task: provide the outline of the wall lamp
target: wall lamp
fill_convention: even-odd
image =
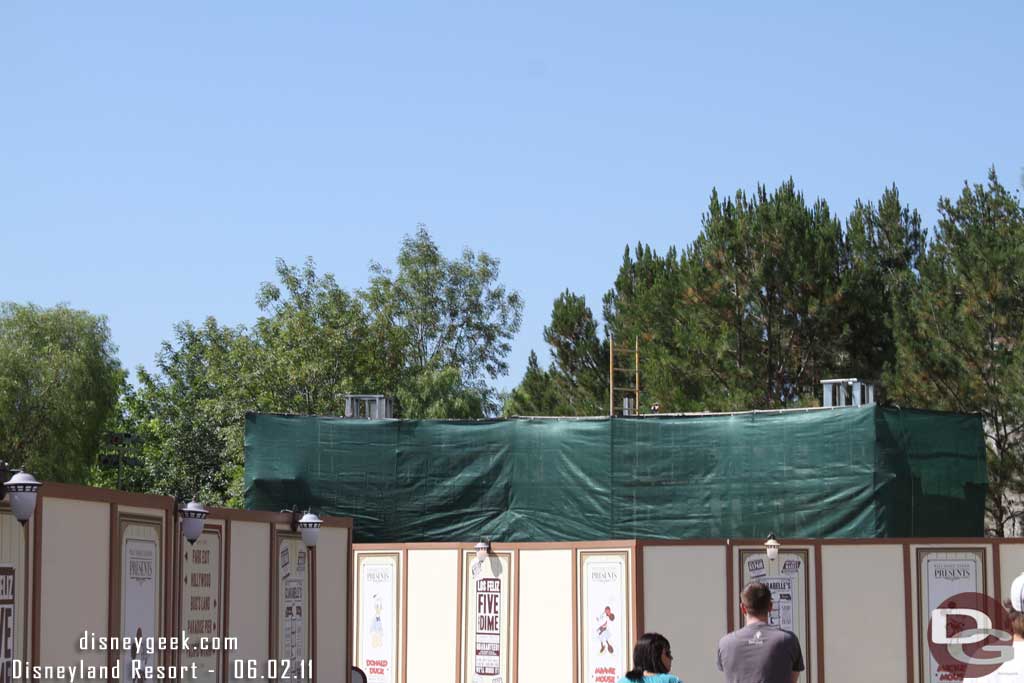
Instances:
[[[12,469],[8,463],[0,461],[0,480],[4,481],[3,487],[0,493],[0,498],[7,497],[16,518],[23,526],[27,524],[34,511],[38,491],[41,485],[33,475],[18,469]]]
[[[491,544],[489,539],[483,539],[475,545],[477,563],[483,563],[491,551]]]
[[[206,508],[194,498],[184,507],[179,509],[179,513],[181,520],[183,534],[190,544],[194,544],[202,534],[204,523],[209,514]]]
[[[774,534],[770,532],[764,544],[768,560],[774,560],[778,558],[781,544],[776,538]]]
[[[310,548],[314,548],[317,544],[319,537],[322,521],[317,515],[308,510],[300,517],[298,509],[294,507],[290,510],[281,511],[291,515],[290,526],[293,532],[299,532],[305,545]]]

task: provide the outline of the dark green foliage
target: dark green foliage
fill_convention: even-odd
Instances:
[[[504,403],[504,415],[509,416],[517,415],[526,416],[546,416],[567,414],[564,409],[557,387],[549,371],[542,369],[539,365],[536,353],[531,351],[528,361],[527,369],[521,382],[510,394]]]
[[[24,468],[41,480],[83,482],[96,459],[105,424],[113,414],[125,379],[105,318],[63,306],[45,309],[32,305],[1,303],[0,308],[0,456],[16,467]]]
[[[623,340],[641,339],[641,408],[659,402],[662,411],[730,411],[819,405],[821,379],[852,376],[881,382],[877,398],[914,406],[980,413],[984,418],[990,452],[988,512],[993,533],[1015,520],[1024,532],[1024,362],[1019,351],[1024,323],[1024,225],[1020,200],[1001,186],[993,171],[986,186],[967,186],[957,201],[939,200],[940,219],[931,245],[918,213],[902,203],[896,185],[886,188],[877,202],[857,201],[843,228],[822,199],[809,205],[790,179],[771,194],[761,185],[751,197],[741,191],[724,200],[714,190],[697,239],[679,252],[671,247],[663,256],[642,243],[626,250],[612,289],[604,297],[606,331]],[[607,335],[597,336],[597,326],[581,299],[567,292],[557,299],[545,334],[554,362],[544,371],[534,358],[506,408],[508,414],[594,415],[607,413]]]
[[[991,532],[1001,536],[1009,523],[1021,521],[1021,495],[1024,490],[1024,327],[1024,212],[1019,199],[1002,186],[992,169],[986,185],[966,185],[956,202],[943,197],[939,203],[940,216],[935,236],[920,266],[920,279],[909,288],[906,306],[896,308],[895,325],[897,360],[889,375],[892,397],[899,402],[981,414],[984,419],[988,445],[990,489],[987,508]]]
[[[898,190],[894,185],[886,190],[877,204],[857,202],[847,224],[846,235],[846,263],[843,277],[842,292],[843,318],[843,346],[848,352],[845,364],[851,376],[877,378],[882,370],[893,367],[896,357],[896,346],[893,329],[896,312],[910,305],[908,294],[915,283],[918,270],[926,249],[926,231],[922,228],[919,214],[900,203]]]

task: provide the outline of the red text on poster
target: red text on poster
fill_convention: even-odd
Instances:
[[[501,578],[487,578],[476,581],[476,613],[475,670],[476,674],[486,676],[498,676],[500,671],[500,616]]]

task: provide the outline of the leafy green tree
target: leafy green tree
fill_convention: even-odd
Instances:
[[[673,248],[663,257],[639,244],[632,259],[627,251],[614,288],[605,298],[605,317],[616,338],[641,338],[641,404],[658,401],[668,410],[728,410],[789,407],[814,403],[819,379],[838,365],[837,342],[841,328],[839,302],[843,255],[842,228],[822,199],[808,206],[790,179],[771,194],[761,185],[752,197],[738,191],[734,198],[722,200],[714,191],[699,236],[678,256]]]
[[[686,263],[673,246],[663,257],[647,245],[637,244],[632,255],[628,247],[624,251],[622,264],[612,289],[604,295],[603,310],[607,328],[616,340],[627,340],[627,347],[638,337],[641,348],[641,406],[659,401],[668,410],[686,408],[688,398],[703,394],[686,385],[690,375],[687,371],[686,349],[680,346],[679,323],[673,307],[686,290]]]
[[[843,323],[842,343],[844,355],[840,362],[850,376],[877,380],[895,364],[896,344],[893,330],[895,313],[909,305],[908,295],[916,280],[917,272],[926,249],[927,231],[922,228],[919,213],[900,203],[898,188],[894,185],[886,189],[878,203],[857,201],[848,221],[845,236],[846,261],[843,272],[841,300]],[[882,384],[878,398],[883,400],[885,388]]]
[[[397,398],[404,414],[419,419],[476,419],[484,416],[489,395],[476,386],[467,385],[456,367],[445,367],[437,370],[428,368],[413,374],[409,382],[398,389]]]
[[[210,316],[201,326],[185,323],[176,324],[174,342],[164,341],[156,358],[156,373],[138,367],[138,388],[125,396],[125,427],[142,440],[136,454],[140,463],[122,468],[122,488],[157,493],[187,499],[194,495],[207,504],[228,505],[240,503],[243,464],[242,423],[245,408],[237,402],[238,387],[248,383],[238,371],[238,357],[246,330],[221,326]],[[115,481],[114,473],[108,470],[104,475],[108,486]]]
[[[584,297],[566,290],[554,301],[550,324],[544,328],[544,338],[548,345],[552,358],[550,368],[545,370],[540,367],[536,353],[531,351],[526,372],[520,384],[507,397],[503,410],[505,415],[556,415],[589,416],[607,414],[608,360],[608,341],[599,339],[597,323]]]
[[[371,265],[372,277],[370,285],[363,294],[374,328],[397,337],[396,346],[402,350],[399,367],[404,380],[425,371],[436,372],[446,368],[457,369],[461,377],[458,386],[475,390],[484,398],[483,408],[488,414],[496,410],[496,395],[486,382],[507,373],[511,341],[522,322],[522,300],[517,292],[507,290],[499,281],[499,261],[485,253],[477,254],[466,248],[459,259],[446,258],[421,224],[414,236],[405,237],[397,259],[398,269],[395,275],[378,263]],[[432,404],[426,397],[413,400],[406,394],[406,402],[417,407]],[[411,408],[402,412],[405,417],[423,417]],[[413,387],[433,384],[413,382]]]
[[[553,362],[550,374],[556,384],[555,389],[566,405],[562,412],[573,415],[595,415],[604,414],[607,404],[608,380],[608,345],[606,340],[599,339],[597,323],[584,297],[565,290],[554,302],[550,324],[544,328],[544,339],[550,346]]]
[[[42,480],[84,483],[95,460],[105,424],[114,411],[124,380],[124,373],[117,358],[105,317],[61,305],[47,309],[31,305],[4,303],[0,305],[0,452],[16,467],[22,467]]]
[[[540,367],[536,353],[532,350],[529,356],[527,369],[521,382],[511,391],[504,404],[503,411],[504,416],[551,416],[568,414],[566,404],[562,401],[550,372]]]
[[[401,376],[382,360],[393,362],[400,357],[402,336],[372,335],[367,310],[360,298],[342,289],[330,273],[318,275],[313,260],[308,258],[301,270],[278,259],[276,267],[279,284],[263,282],[256,300],[262,314],[251,329],[240,336],[231,359],[237,373],[243,380],[229,393],[232,399],[247,410],[283,412],[301,414],[343,414],[345,393],[395,393]]]
[[[256,300],[262,314],[252,327],[224,328],[211,316],[199,327],[186,322],[176,325],[174,342],[164,342],[156,359],[157,373],[138,369],[139,390],[126,402],[134,431],[143,438],[143,464],[124,479],[125,486],[180,496],[199,495],[202,500],[216,504],[240,503],[242,495],[244,416],[247,411],[304,414],[344,414],[344,394],[367,390],[374,357],[369,347],[368,320],[361,301],[339,287],[331,274],[318,275],[311,259],[298,269],[279,259],[276,265],[278,283],[263,282]]]
[[[140,369],[138,390],[125,397],[124,425],[143,437],[141,465],[124,474],[125,487],[183,496],[199,495],[204,501],[217,504],[240,504],[242,494],[244,414],[249,411],[325,415],[343,415],[346,393],[383,393],[397,398],[399,416],[410,418],[478,418],[494,412],[495,391],[486,382],[507,370],[508,343],[520,323],[522,301],[498,282],[498,262],[489,256],[466,251],[458,261],[445,258],[423,228],[403,243],[397,276],[393,277],[380,266],[373,266],[371,284],[365,291],[349,292],[340,287],[332,274],[319,274],[311,258],[299,267],[276,261],[276,282],[263,282],[256,297],[261,314],[251,327],[224,328],[211,316],[199,327],[186,322],[176,326],[174,339],[162,345],[153,374]]]
[[[985,422],[989,461],[989,492],[987,507],[991,533],[1003,535],[1008,523],[1021,517],[1020,501],[1024,486],[1024,317],[1024,214],[1019,196],[1011,194],[999,182],[994,169],[989,172],[987,184],[966,185],[956,201],[941,198],[938,207],[940,215],[934,239],[920,264],[920,280],[910,291],[907,306],[896,309],[894,330],[897,344],[896,368],[887,376],[892,398],[900,403],[981,414]]]

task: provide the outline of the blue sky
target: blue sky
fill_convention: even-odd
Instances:
[[[728,193],[792,177],[809,198],[823,197],[844,217],[857,198],[876,198],[892,181],[932,225],[938,196],[958,193],[964,180],[981,181],[992,164],[1008,186],[1019,187],[1024,158],[1023,5],[1017,2],[905,4],[858,2],[843,10],[812,3],[739,4],[551,2],[381,3],[303,2],[46,3],[9,0],[0,9],[0,299],[49,305],[62,301],[107,316],[126,366],[148,364],[176,321],[214,316],[228,324],[251,323],[258,283],[272,278],[275,256],[297,263],[309,255],[348,288],[364,285],[370,260],[392,261],[402,237],[422,221],[451,256],[467,246],[501,258],[505,284],[522,292],[527,306],[503,388],[519,381],[531,347],[547,356],[541,336],[554,298],[566,287],[584,295],[597,313],[628,243],[643,241],[661,250],[693,240],[712,187]]]

